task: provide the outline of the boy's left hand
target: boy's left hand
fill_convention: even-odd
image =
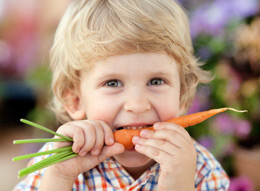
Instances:
[[[155,131],[149,130],[142,130],[139,138],[134,136],[133,141],[136,151],[145,155],[151,158],[160,164],[161,171],[158,182],[158,187],[160,191],[168,190],[172,190],[185,191],[194,190],[194,183],[197,154],[194,146],[193,141],[188,132],[182,127],[178,125],[166,122],[161,122],[154,125]]]

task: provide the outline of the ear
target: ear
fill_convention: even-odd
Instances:
[[[79,96],[74,92],[70,91],[69,90],[66,94],[65,98],[66,102],[64,106],[64,107],[70,116],[73,120],[81,120],[86,118],[86,114],[83,107],[82,107]]]

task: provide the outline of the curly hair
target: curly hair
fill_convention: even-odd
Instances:
[[[178,62],[181,84],[181,90],[180,103],[185,109],[192,102],[198,83],[206,83],[210,81],[210,73],[201,69],[201,64],[194,55],[192,43],[190,35],[189,22],[186,14],[181,6],[172,0],[73,0],[70,4],[61,20],[56,32],[53,45],[50,52],[50,62],[53,74],[52,86],[53,96],[52,108],[56,114],[57,119],[62,123],[72,120],[63,106],[66,102],[66,92],[71,91],[78,91],[80,80],[79,71],[82,69],[91,69],[96,62],[107,58],[111,56],[121,54],[153,52],[164,51]]]

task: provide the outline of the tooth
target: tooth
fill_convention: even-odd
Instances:
[[[127,126],[123,127],[123,129],[141,129],[147,127],[145,126]]]

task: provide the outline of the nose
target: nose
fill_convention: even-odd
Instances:
[[[141,91],[137,91],[135,90],[130,93],[129,92],[125,101],[124,108],[126,111],[131,112],[136,114],[140,114],[150,110],[151,108],[151,104],[146,93],[145,93]]]

